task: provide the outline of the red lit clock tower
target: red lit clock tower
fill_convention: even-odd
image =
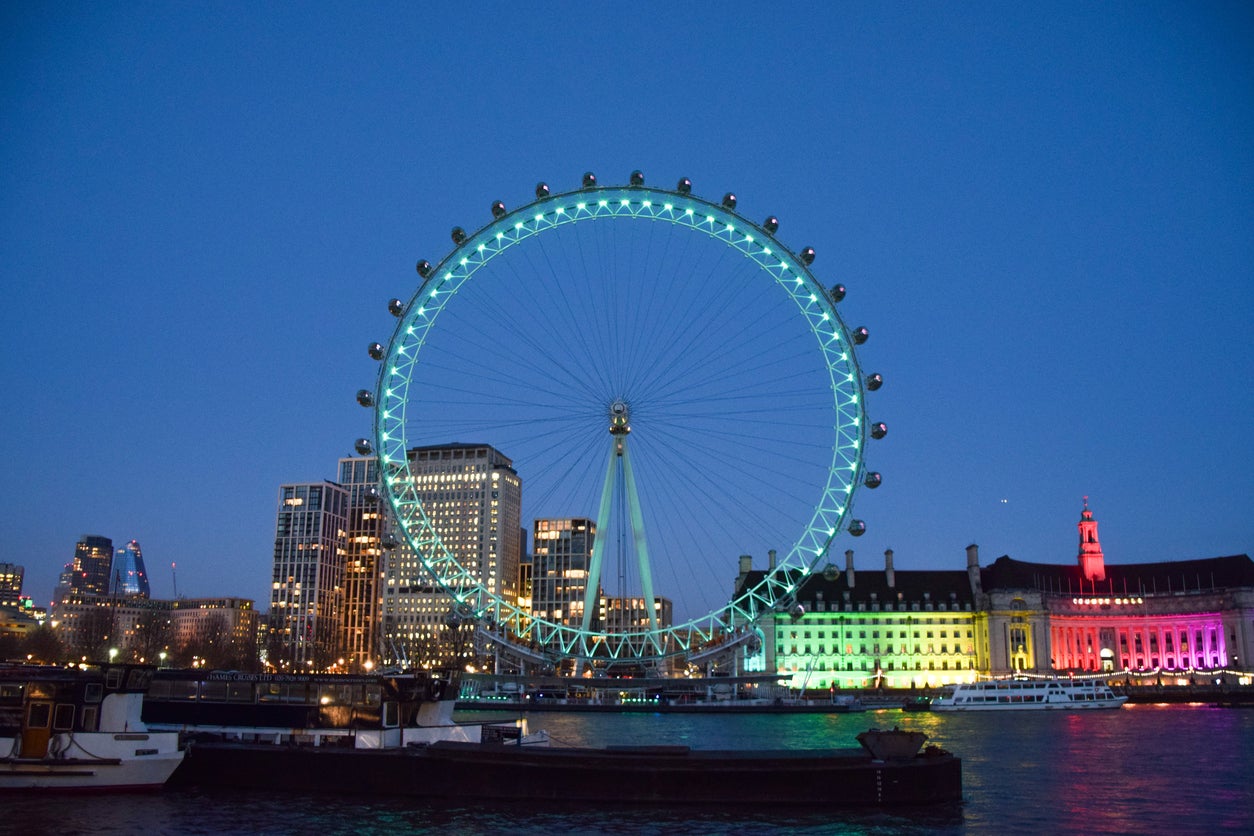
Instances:
[[[1078,561],[1086,579],[1093,581],[1105,580],[1104,556],[1098,539],[1097,524],[1088,505],[1088,497],[1085,496],[1081,520],[1078,525],[1080,543],[1078,557]]]

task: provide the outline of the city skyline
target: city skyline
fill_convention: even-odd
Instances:
[[[1254,447],[1248,437],[1254,355],[1242,328],[1254,301],[1251,11],[1240,6],[1099,8],[1065,4],[1054,9],[854,7],[784,11],[752,34],[670,7],[626,21],[599,9],[496,10],[497,27],[454,41],[456,21],[405,9],[382,21],[271,10],[227,16],[210,9],[3,9],[0,95],[8,138],[0,152],[0,248],[10,289],[3,313],[4,453],[32,469],[3,481],[0,561],[25,566],[25,591],[44,605],[82,534],[142,542],[153,598],[173,598],[170,564],[177,562],[179,593],[269,599],[277,487],[336,478],[335,464],[371,426],[352,394],[375,379],[365,345],[391,333],[385,300],[414,293],[417,258],[439,259],[451,249],[448,229],[486,224],[491,200],[525,204],[537,180],[573,190],[586,169],[615,184],[639,167],[654,185],[692,177],[694,193],[712,200],[735,190],[746,218],[780,215],[782,242],[816,248],[815,275],[850,288],[841,314],[873,335],[859,355],[866,370],[885,374],[870,416],[891,428],[868,462],[885,486],[856,500],[869,533],[833,544],[872,567],[890,547],[903,570],[961,566],[963,547],[976,541],[985,557],[1064,563],[1075,559],[1074,525],[1085,494],[1101,519],[1108,564],[1196,558],[1254,552]],[[760,566],[775,542],[751,550]],[[724,555],[729,584],[739,555]]]

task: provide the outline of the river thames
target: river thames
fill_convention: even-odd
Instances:
[[[897,726],[927,732],[930,741],[963,758],[964,803],[938,809],[855,812],[825,807],[821,798],[810,808],[751,808],[555,807],[550,804],[433,804],[407,799],[379,799],[231,791],[168,791],[146,795],[7,797],[0,806],[0,831],[24,833],[162,834],[267,833],[594,834],[963,834],[1048,833],[1053,834],[1254,833],[1254,709],[1137,705],[1113,711],[959,714],[904,713],[896,710],[841,715],[531,714],[531,729],[547,729],[555,745],[672,744],[704,749],[854,747],[854,735],[868,728]]]

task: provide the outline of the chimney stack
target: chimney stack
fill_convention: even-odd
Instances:
[[[752,571],[752,555],[741,555],[739,558],[739,573],[742,577]]]
[[[982,594],[982,585],[979,562],[978,549],[978,545],[972,544],[966,548],[967,560],[967,567],[969,582],[973,595],[978,596]]]
[[[846,560],[846,573],[847,585],[849,588],[853,588],[855,584],[855,577],[853,561],[854,550],[846,550],[845,554]]]
[[[895,573],[893,563],[893,549],[888,549],[884,552],[885,560],[885,565],[886,583],[889,588],[895,588]]]
[[[770,549],[772,550],[768,550],[769,570],[771,571],[775,570],[776,566],[776,559],[777,553],[775,549]]]

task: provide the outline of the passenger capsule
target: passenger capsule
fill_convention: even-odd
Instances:
[[[770,216],[763,222],[763,228],[769,233],[773,235],[778,231],[779,225],[778,217]]]
[[[374,406],[375,402],[373,393],[365,389],[357,391],[356,400],[361,406],[369,408]]]
[[[381,361],[385,355],[385,348],[381,343],[375,342],[368,345],[368,353],[371,358],[377,361]]]
[[[367,504],[374,505],[379,503],[381,499],[380,493],[377,487],[373,486],[369,486],[363,493],[364,498]]]
[[[734,211],[737,204],[737,199],[735,193],[727,192],[722,199],[722,206],[729,211]]]
[[[842,284],[837,284],[830,289],[829,294],[833,302],[836,303],[843,301],[846,295],[846,287]]]
[[[384,550],[391,551],[397,549],[398,543],[396,539],[390,535],[384,535],[380,541],[380,545]]]
[[[464,229],[459,226],[455,226],[451,231],[450,235],[455,245],[460,246],[467,240],[467,234]]]
[[[865,477],[864,483],[867,488],[874,489],[879,487],[882,483],[882,475],[878,472],[868,472]]]
[[[860,345],[865,344],[869,337],[869,332],[867,328],[863,327],[860,327],[853,330],[852,334],[855,344]]]
[[[388,305],[388,311],[395,317],[399,318],[403,316],[405,311],[405,304],[402,300],[395,298],[389,300]]]
[[[643,186],[645,181],[643,173],[639,170],[634,170],[630,176],[630,186],[637,187]]]
[[[789,609],[789,615],[794,619],[800,619],[805,613],[805,607],[799,602],[795,602]]]
[[[861,520],[856,519],[851,521],[847,529],[852,536],[858,537],[863,535],[866,530],[866,524]]]
[[[885,437],[887,433],[886,423],[878,422],[871,425],[871,434],[874,439],[881,439]]]
[[[676,191],[681,194],[686,195],[690,194],[692,187],[692,181],[688,178],[684,177],[679,180],[676,187]]]
[[[587,172],[583,175],[582,182],[582,187],[586,189],[595,188],[597,181],[595,174],[591,172]]]
[[[805,247],[799,254],[800,260],[808,266],[813,264],[816,254],[815,250],[811,247]]]
[[[542,199],[548,197],[550,193],[549,186],[543,182],[539,182],[535,188],[535,195],[537,199]]]
[[[491,212],[494,218],[498,219],[502,217],[507,213],[505,205],[503,201],[498,200],[491,203]]]
[[[823,576],[826,581],[831,582],[835,582],[840,576],[840,571],[833,564],[827,564],[823,571]]]
[[[362,456],[370,456],[373,452],[373,446],[369,438],[358,438],[354,443],[354,448],[357,453]]]
[[[883,377],[878,373],[874,373],[867,376],[866,381],[866,388],[871,391],[875,391],[881,388],[883,384]]]
[[[420,259],[416,265],[416,270],[421,277],[426,278],[430,276],[433,270],[433,267],[430,262],[424,259]]]

